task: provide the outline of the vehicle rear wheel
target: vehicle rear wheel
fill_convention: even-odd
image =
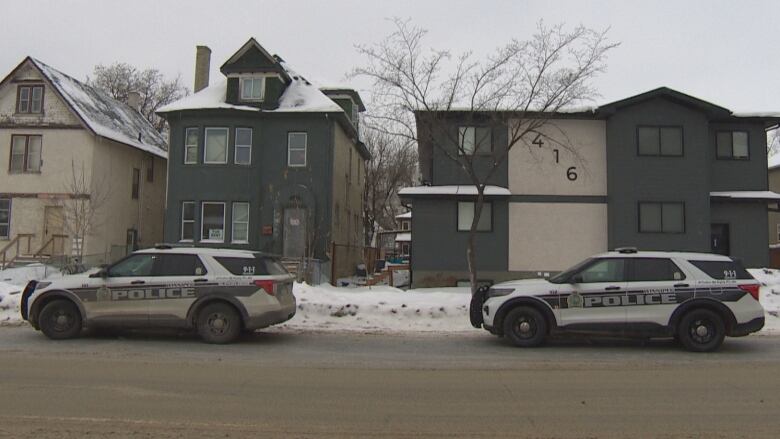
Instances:
[[[224,344],[232,342],[237,338],[241,331],[241,319],[239,314],[233,306],[223,303],[213,303],[203,307],[198,314],[197,323],[197,331],[204,342],[215,344]]]
[[[687,350],[695,352],[709,352],[718,349],[721,345],[725,337],[725,325],[722,318],[716,313],[707,309],[697,309],[689,312],[683,316],[678,326],[677,335],[678,340]]]
[[[50,339],[59,340],[72,338],[78,336],[82,328],[82,320],[80,312],[74,303],[69,300],[63,299],[57,299],[46,304],[41,311],[39,315],[39,326],[42,332]]]
[[[533,347],[542,344],[547,334],[547,322],[543,314],[533,307],[520,306],[509,311],[503,322],[504,336],[514,345],[520,347]]]

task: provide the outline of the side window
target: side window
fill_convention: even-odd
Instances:
[[[174,254],[167,254],[163,255],[158,255],[157,269],[154,275],[161,276],[198,276],[206,274],[207,272],[198,255]]]
[[[691,260],[690,263],[712,278],[720,280],[733,279],[754,279],[752,275],[744,269],[741,263],[734,261],[697,261]]]
[[[629,281],[675,281],[685,279],[685,276],[676,264],[669,259],[661,258],[633,258],[631,261],[633,265],[632,275],[630,277]]]
[[[601,259],[588,266],[578,273],[575,277],[581,277],[580,283],[618,282],[625,282],[625,259],[615,258]]]
[[[108,273],[109,277],[128,277],[151,276],[153,272],[154,263],[156,259],[157,255],[149,254],[135,254],[121,261],[109,268]]]

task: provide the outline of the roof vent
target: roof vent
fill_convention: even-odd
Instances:
[[[616,252],[624,254],[633,254],[638,252],[638,249],[635,247],[620,247],[615,249]]]

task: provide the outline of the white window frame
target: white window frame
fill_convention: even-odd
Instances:
[[[201,237],[200,242],[207,243],[225,243],[225,211],[226,203],[224,202],[208,201],[201,203],[201,223],[200,221]],[[204,217],[205,205],[222,205],[222,240],[206,239],[203,238],[204,225],[205,225]]]
[[[298,132],[288,132],[288,147],[287,145],[288,158],[287,163],[288,167],[306,167],[308,160],[308,133],[306,132],[296,131]],[[304,164],[293,164],[290,162],[291,156],[291,152],[293,149],[298,151],[302,149],[304,152]],[[299,134],[303,134],[305,140],[303,148],[298,147],[292,148],[291,143],[291,139],[293,135],[297,135]]]
[[[261,102],[264,100],[265,84],[265,76],[246,76],[244,77],[240,77],[239,90],[240,101],[255,102]],[[260,82],[260,97],[256,98],[251,96],[247,97],[244,96],[244,84],[246,80],[252,81],[252,91],[254,92],[255,85],[254,81],[259,80]]]
[[[458,232],[466,232],[470,231],[470,227],[476,210],[476,201],[458,201],[456,208],[456,227]],[[476,232],[488,233],[493,232],[493,214],[492,210],[493,204],[489,201],[484,201],[479,221],[477,225]],[[472,204],[471,219],[467,221],[468,225],[464,228],[461,228],[460,219],[461,204]],[[490,211],[490,220],[486,229],[479,229],[480,222],[485,221],[486,209]]]
[[[234,164],[247,166],[252,164],[252,152],[253,132],[253,128],[247,127],[235,127],[234,148]],[[237,162],[237,152],[239,148],[249,148],[249,162]],[[249,145],[238,145],[238,130],[244,130],[249,131]]]
[[[778,242],[780,242],[780,223],[776,224],[776,233]]]
[[[251,211],[249,202],[233,202],[231,208],[231,242],[237,244],[249,244],[249,231],[250,217]],[[246,233],[247,235],[245,240],[235,240],[235,226],[237,223],[246,224]],[[246,206],[247,220],[245,221],[236,221],[235,216],[235,212],[236,206],[240,205]]]
[[[204,130],[204,145],[203,164],[228,164],[229,137],[230,130],[226,127],[206,127]],[[208,149],[208,135],[209,131],[219,131],[217,130],[226,132],[225,156],[225,160],[220,162],[214,161],[208,161],[206,160]]]
[[[179,242],[194,242],[195,227],[195,201],[183,201],[181,204],[181,212],[180,219],[181,217],[180,230],[180,238]],[[184,232],[184,223],[192,223],[192,239],[185,239],[183,234]],[[191,204],[192,208],[193,216],[191,220],[185,220],[184,218],[185,204]]]
[[[10,196],[9,198],[0,198],[0,201],[7,201],[8,203],[8,207],[7,212],[8,210],[7,218],[8,216],[8,222],[6,223],[2,223],[2,225],[5,225],[7,229],[7,234],[3,235],[0,235],[0,238],[6,239],[10,239],[11,223],[12,198],[11,200]]]
[[[185,129],[184,142],[184,164],[197,164],[198,149],[200,133],[199,128],[195,127],[189,127]],[[197,132],[196,140],[194,145],[188,144],[187,143],[189,137],[188,134],[191,130]],[[194,154],[195,160],[193,161],[188,161],[187,158],[188,156],[187,151],[192,148],[196,149]],[[205,151],[204,154],[205,157]]]

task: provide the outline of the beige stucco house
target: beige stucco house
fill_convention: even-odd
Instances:
[[[0,82],[0,263],[35,255],[42,259],[49,255],[82,255],[86,264],[99,264],[123,256],[129,249],[148,246],[162,240],[162,233],[166,176],[167,146],[163,137],[133,108],[31,57],[27,57]]]

